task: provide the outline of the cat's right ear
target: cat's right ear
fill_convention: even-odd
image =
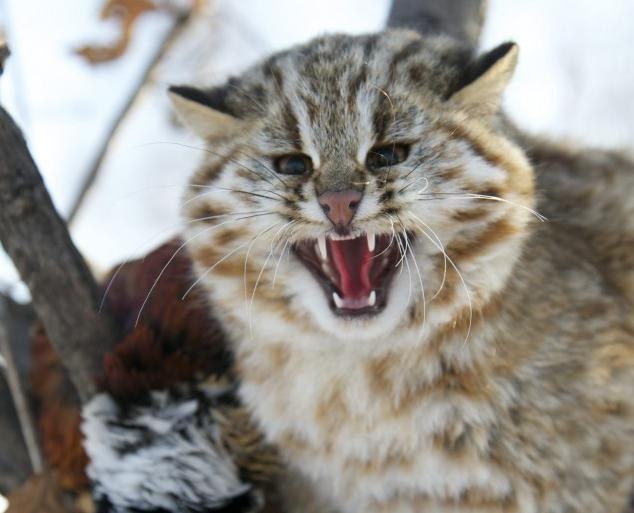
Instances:
[[[228,111],[224,102],[224,95],[222,89],[209,90],[207,91],[188,86],[171,86],[168,91],[175,112],[182,123],[200,137],[206,140],[211,140],[230,136],[243,128],[244,121],[237,118]]]
[[[487,117],[498,111],[501,103],[503,93],[512,77],[518,61],[518,45],[512,42],[508,42],[500,45],[492,50],[480,56],[466,71],[457,88],[450,97],[451,102],[468,110],[474,114],[478,114]]]

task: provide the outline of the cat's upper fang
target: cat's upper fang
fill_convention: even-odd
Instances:
[[[367,238],[368,248],[370,252],[373,252],[376,246],[376,237],[374,233],[368,233],[366,234]]]
[[[327,254],[327,250],[326,239],[325,235],[320,235],[317,240],[318,242],[318,251],[322,259],[325,260],[328,258]]]

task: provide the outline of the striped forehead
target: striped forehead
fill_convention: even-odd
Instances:
[[[270,80],[271,96],[269,123],[266,129],[268,137],[280,143],[292,143],[292,148],[322,155],[338,153],[352,156],[387,137],[389,129],[403,132],[419,121],[420,114],[410,102],[403,102],[411,87],[408,73],[394,73],[398,66],[420,49],[418,43],[378,44],[376,35],[362,39],[326,40],[302,51],[288,52],[268,61],[264,67],[264,74]]]

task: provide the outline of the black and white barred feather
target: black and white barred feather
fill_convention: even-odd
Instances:
[[[223,440],[222,431],[214,417],[212,399],[197,390],[190,390],[186,396],[180,391],[156,391],[150,393],[142,404],[120,405],[107,394],[99,394],[83,407],[83,431],[85,438],[85,447],[91,461],[86,471],[93,483],[95,499],[99,505],[99,513],[188,513],[251,512],[258,511],[263,503],[261,497],[252,484],[242,481],[240,470]]]

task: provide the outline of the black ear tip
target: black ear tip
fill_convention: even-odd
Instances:
[[[509,41],[499,45],[495,48],[490,51],[482,57],[484,67],[488,67],[506,55],[515,48],[518,48],[518,46],[515,42]]]
[[[168,88],[169,93],[174,94],[186,100],[223,112],[228,113],[225,103],[225,92],[223,88],[209,89],[199,89],[195,87],[180,85],[173,85]]]
[[[202,97],[206,95],[200,90],[190,86],[177,85],[173,85],[168,88],[168,92],[182,97],[189,100],[201,102],[200,101],[201,96]]]

